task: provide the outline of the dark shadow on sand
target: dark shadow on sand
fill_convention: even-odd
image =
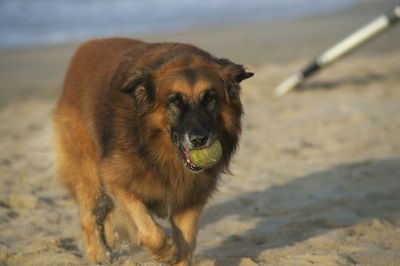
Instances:
[[[305,84],[300,85],[299,90],[317,90],[326,89],[324,90],[336,89],[343,86],[353,86],[360,87],[368,85],[372,83],[381,82],[387,80],[390,76],[376,73],[370,73],[366,75],[356,75],[346,76],[340,79],[333,80],[315,81],[310,81],[303,83]]]
[[[349,164],[341,164],[324,171],[311,174],[294,180],[284,185],[271,187],[261,192],[246,193],[235,199],[224,203],[211,206],[205,210],[201,227],[210,225],[230,215],[234,215],[232,219],[246,220],[255,219],[259,220],[255,227],[241,234],[232,235],[216,248],[205,250],[202,254],[223,260],[217,265],[225,265],[222,261],[227,258],[249,257],[256,260],[262,251],[269,249],[291,245],[308,239],[314,236],[328,232],[333,229],[350,226],[373,218],[382,219],[394,224],[400,225],[400,166],[400,157],[381,160],[372,160]],[[239,262],[230,261],[229,265],[239,265]]]

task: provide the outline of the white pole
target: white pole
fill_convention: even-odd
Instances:
[[[395,24],[400,19],[400,5],[397,5],[390,13],[380,16],[365,26],[358,30],[323,53],[308,65],[307,67],[291,76],[275,88],[275,93],[278,97],[283,95],[299,85],[306,78],[318,71],[319,69],[332,63],[349,52],[360,46],[377,35]]]

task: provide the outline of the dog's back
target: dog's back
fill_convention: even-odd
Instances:
[[[79,47],[70,62],[64,82],[61,96],[53,114],[53,118],[55,129],[55,142],[58,156],[57,161],[57,166],[59,175],[63,181],[71,190],[73,195],[75,195],[75,190],[74,186],[81,183],[74,179],[85,173],[89,182],[96,187],[98,187],[97,175],[94,172],[94,165],[99,157],[98,145],[93,131],[91,119],[93,118],[96,106],[98,101],[107,100],[102,98],[106,97],[105,92],[119,62],[119,59],[127,50],[143,42],[130,39],[120,38],[114,38],[112,39],[94,40],[86,42]]]

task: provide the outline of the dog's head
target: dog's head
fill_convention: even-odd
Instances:
[[[142,156],[150,156],[152,160],[158,163],[171,164],[171,159],[176,163],[183,165],[192,172],[199,172],[203,169],[191,161],[189,154],[189,150],[207,147],[218,139],[222,146],[223,154],[220,167],[226,169],[231,156],[236,148],[241,129],[241,123],[242,107],[240,99],[240,82],[254,75],[247,71],[240,65],[235,64],[226,59],[215,59],[207,54],[195,55],[189,53],[184,56],[179,56],[162,63],[147,66],[123,76],[124,80],[119,87],[120,91],[126,94],[133,102],[131,107],[135,110],[132,114],[135,118],[134,125],[131,125],[135,134],[137,145],[142,151]]]

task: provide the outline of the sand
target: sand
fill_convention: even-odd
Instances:
[[[214,53],[244,64],[257,74],[253,79],[243,82],[242,99],[245,107],[244,128],[239,152],[232,163],[233,176],[223,176],[219,191],[208,205],[202,218],[194,260],[197,265],[400,265],[400,49],[400,28],[392,30],[309,81],[300,89],[280,99],[273,98],[272,88],[324,49],[392,5],[395,1],[363,2],[350,9],[294,21],[246,25],[234,25],[159,36],[143,36],[148,40],[174,40],[191,42]],[[0,265],[86,265],[83,259],[83,244],[79,226],[77,208],[55,176],[53,167],[54,155],[51,148],[52,132],[49,116],[57,96],[68,59],[77,45],[69,44],[62,46],[4,52],[0,56]],[[156,265],[142,249],[123,244],[121,249],[113,253],[113,265]]]

